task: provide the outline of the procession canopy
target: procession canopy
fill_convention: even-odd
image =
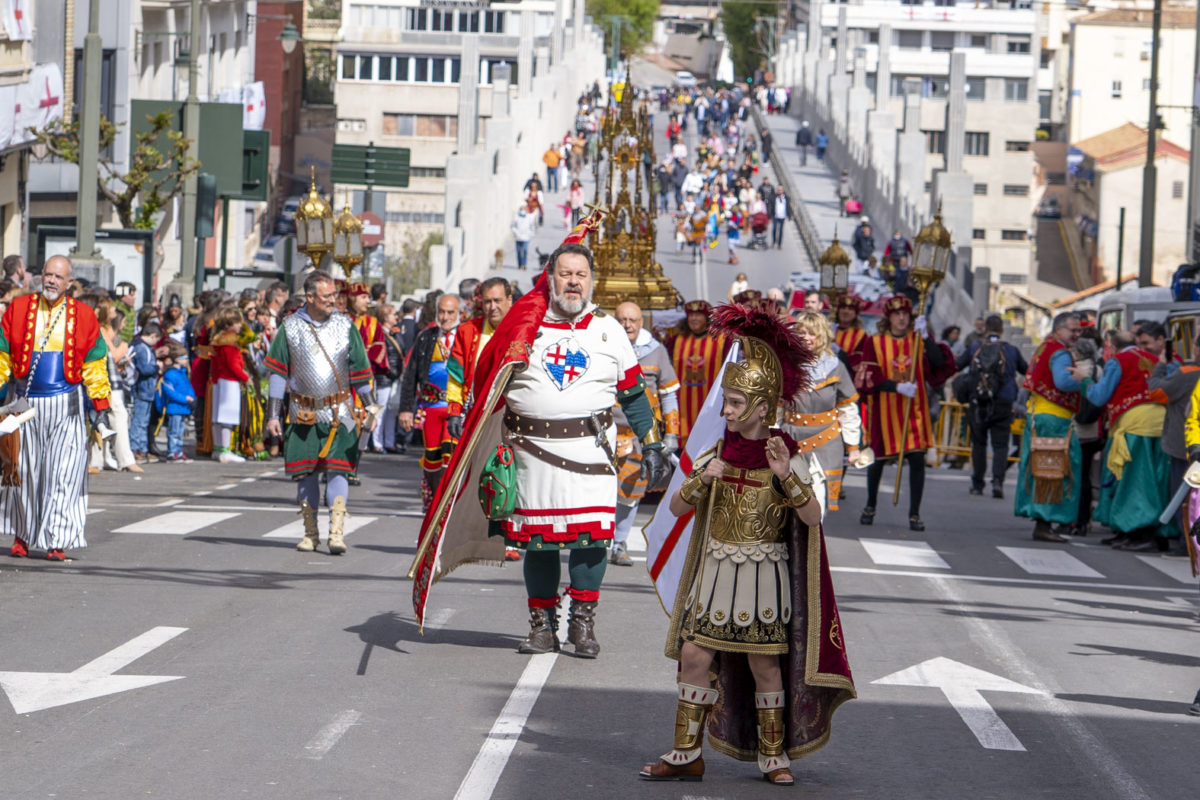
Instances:
[[[601,226],[591,234],[589,241],[595,260],[594,301],[603,308],[613,312],[620,302],[633,301],[645,310],[675,308],[682,299],[655,259],[656,241],[656,209],[645,164],[654,164],[653,137],[645,99],[637,103],[633,84],[627,83],[615,108],[605,117],[601,131],[599,156],[594,163],[596,182],[595,205],[607,209],[609,213]]]

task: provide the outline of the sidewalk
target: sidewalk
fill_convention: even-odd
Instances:
[[[799,192],[822,242],[822,251],[831,242],[835,230],[841,244],[849,253],[849,242],[858,223],[857,218],[843,217],[839,214],[840,204],[836,194],[837,174],[829,165],[816,159],[815,148],[810,148],[806,167],[800,167],[800,148],[794,144],[796,133],[800,126],[800,119],[787,115],[773,114],[764,116],[774,138],[774,146]],[[878,257],[886,241],[884,234],[873,227]],[[870,217],[871,209],[864,207],[864,212]]]

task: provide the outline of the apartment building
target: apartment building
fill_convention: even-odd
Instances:
[[[796,9],[803,20],[805,14],[819,15],[822,34],[820,58],[834,60],[840,10],[845,8],[851,70],[857,60],[865,71],[866,88],[876,97],[881,25],[891,31],[887,46],[888,81],[886,110],[902,125],[906,91],[920,93],[920,127],[926,137],[925,190],[928,194],[934,172],[945,168],[950,55],[957,50],[966,53],[966,101],[963,169],[975,178],[970,249],[973,268],[989,267],[995,281],[1019,290],[1029,288],[1033,157],[1029,147],[1037,136],[1039,48],[1037,17],[1029,2],[1001,2],[997,0],[853,0],[847,3],[812,2]]]
[[[385,228],[385,251],[396,254],[409,238],[441,232],[445,216],[445,170],[447,158],[457,150],[460,77],[465,68],[477,74],[479,119],[478,140],[484,139],[491,100],[493,70],[502,63],[510,66],[513,85],[523,84],[522,69],[529,69],[529,80],[545,67],[544,48],[548,48],[557,3],[561,3],[559,25],[567,13],[566,0],[521,0],[493,2],[479,8],[434,7],[421,0],[342,0],[342,38],[336,47],[335,101],[337,108],[337,143],[410,148],[411,154],[410,186],[374,190],[371,208],[389,224]],[[462,64],[463,35],[478,35],[478,61],[469,65]],[[531,12],[530,53],[520,57],[522,11]],[[338,195],[346,189],[354,211],[363,210],[363,187],[338,187]],[[564,131],[546,131],[547,143],[562,136]]]

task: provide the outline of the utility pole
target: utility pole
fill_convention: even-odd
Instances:
[[[1154,258],[1154,238],[1156,187],[1157,178],[1155,160],[1156,142],[1158,130],[1158,109],[1157,102],[1162,6],[1162,0],[1155,0],[1153,10],[1151,67],[1146,158],[1143,177],[1141,227],[1139,262],[1139,286],[1146,287],[1152,284]]]
[[[96,260],[100,257],[95,248],[95,234],[97,209],[100,112],[100,81],[102,46],[99,30],[100,0],[90,0],[88,28],[84,43],[84,88],[80,123],[79,180],[76,237],[76,245],[70,255],[82,260]],[[69,96],[64,101],[64,106],[72,100]]]
[[[180,275],[185,280],[193,278],[195,293],[202,292],[204,283],[204,267],[196,263],[196,202],[198,174],[194,172],[185,179],[181,215],[181,252]],[[200,0],[190,0],[189,34],[188,94],[185,102],[183,116],[184,137],[189,141],[189,149],[194,158],[198,148],[200,107],[197,94],[198,74],[198,53],[200,45]]]

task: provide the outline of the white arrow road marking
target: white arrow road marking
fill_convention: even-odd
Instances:
[[[186,631],[187,628],[158,626],[102,655],[72,672],[66,673],[26,672],[0,672],[0,688],[6,693],[15,713],[24,714],[179,679],[185,676],[129,676],[112,674]]]
[[[273,538],[298,540],[304,536],[303,519],[297,519],[264,534],[262,538]],[[378,518],[371,516],[348,516],[344,523],[343,534],[347,536],[357,530],[375,521]],[[328,515],[318,514],[319,537],[323,541],[328,540]]]
[[[362,713],[352,709],[341,713],[319,731],[305,747],[304,757],[319,760],[333,748],[347,731],[358,722]]]
[[[917,541],[878,540],[865,538],[859,540],[874,563],[878,565],[950,569],[950,565],[926,542]]]
[[[886,685],[927,687],[940,689],[982,746],[987,749],[1025,751],[1024,747],[980,693],[982,691],[994,691],[1040,695],[1044,695],[1041,691],[944,657],[937,657],[871,682]]]
[[[1010,547],[1000,546],[999,550],[1029,574],[1090,578],[1104,578],[1105,576],[1065,551],[1033,548]]]

